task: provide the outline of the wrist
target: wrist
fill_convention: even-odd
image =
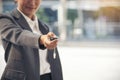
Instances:
[[[42,34],[39,38],[38,42],[39,44],[39,48],[42,49],[46,49],[46,47],[44,45],[42,39],[41,41]]]
[[[43,40],[42,39],[43,35],[42,34],[39,38],[40,45],[41,43],[43,46]]]
[[[40,38],[40,44],[44,45],[46,37],[46,35],[41,35]]]

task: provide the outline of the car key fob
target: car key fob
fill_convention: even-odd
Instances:
[[[50,37],[50,41],[52,41],[59,38],[55,37]]]

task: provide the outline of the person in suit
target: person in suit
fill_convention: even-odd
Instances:
[[[3,47],[5,51],[5,59],[6,63],[7,63],[4,71],[2,75],[1,80],[63,80],[62,70],[58,52],[57,48],[56,48],[58,41],[57,39],[54,40],[55,37],[56,39],[56,35],[54,33],[50,32],[48,26],[43,22],[39,20],[35,14],[41,2],[41,0],[15,0],[16,4],[17,4],[17,8],[10,12],[6,14],[0,14],[0,33]]]

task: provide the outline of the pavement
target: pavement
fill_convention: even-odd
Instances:
[[[92,47],[88,46],[89,47],[82,47],[76,46],[78,47],[66,46],[58,46],[58,48],[60,56],[63,69],[63,72],[64,80],[120,80],[120,47],[94,47],[96,46]],[[4,51],[2,47],[0,47],[0,77],[3,71],[5,66],[4,57]]]

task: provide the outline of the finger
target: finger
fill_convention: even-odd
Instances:
[[[46,46],[46,48],[50,49],[54,49],[57,45],[57,40],[55,41],[50,42],[52,41],[50,41],[45,44]]]
[[[54,37],[52,38],[57,38],[57,37],[53,32],[49,32],[48,35],[49,38]]]
[[[53,37],[55,34],[53,32],[49,32],[48,35],[49,37]]]
[[[56,39],[54,40],[53,41],[52,39],[51,44],[57,44],[58,42],[58,40]]]
[[[52,43],[51,44],[52,47],[55,48],[57,46],[58,42],[57,40]]]

